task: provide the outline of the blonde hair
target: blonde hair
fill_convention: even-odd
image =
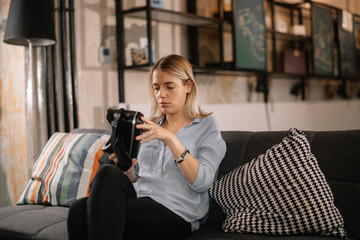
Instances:
[[[179,55],[173,54],[162,58],[150,69],[149,76],[149,83],[151,99],[151,105],[150,118],[152,121],[156,121],[163,117],[164,115],[159,107],[157,100],[153,91],[153,85],[152,87],[153,79],[153,75],[154,71],[162,71],[172,75],[178,78],[183,81],[184,87],[190,79],[193,84],[191,91],[187,94],[186,98],[185,107],[185,114],[188,118],[192,119],[197,118],[203,118],[213,114],[204,112],[200,107],[198,103],[198,88],[194,77],[192,68],[189,62],[183,57]]]

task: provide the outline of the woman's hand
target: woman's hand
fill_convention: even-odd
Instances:
[[[145,123],[136,125],[136,129],[143,129],[144,133],[136,137],[136,140],[140,140],[140,143],[144,143],[150,141],[154,139],[158,139],[164,142],[169,148],[172,154],[174,159],[180,156],[186,149],[173,133],[166,129],[158,125],[143,117],[140,119]],[[182,173],[191,185],[194,183],[199,169],[199,164],[198,160],[194,158],[190,153],[184,162],[178,165]]]
[[[136,125],[137,130],[138,129],[142,129],[143,133],[135,138],[139,141],[142,143],[148,142],[154,139],[158,139],[166,143],[168,142],[168,141],[173,135],[172,133],[164,128],[149,120],[144,117],[141,117],[141,120],[145,123]]]
[[[132,160],[132,165],[127,171],[123,172],[124,174],[128,176],[131,181],[131,182],[135,183],[138,179],[135,174],[134,167],[137,163],[137,161],[134,157]],[[117,160],[115,153],[111,153],[113,154],[110,154],[109,159],[113,161],[115,164],[116,166]]]
[[[114,162],[115,166],[117,162],[117,159],[115,153],[111,153],[113,154],[110,154],[109,159]]]
[[[139,178],[135,175],[135,171],[134,168],[137,163],[137,159],[133,158],[132,161],[132,165],[128,170],[123,173],[128,176],[132,183],[135,183],[138,179]]]

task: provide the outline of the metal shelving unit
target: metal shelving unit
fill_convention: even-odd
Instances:
[[[155,21],[185,26],[188,27],[189,37],[188,36],[190,61],[196,69],[199,63],[198,48],[197,44],[192,43],[198,43],[198,28],[203,28],[216,29],[220,32],[222,32],[222,19],[208,18],[196,15],[196,1],[192,0],[187,0],[187,12],[180,12],[152,7],[150,0],[146,0],[146,6],[136,7],[125,10],[121,9],[123,5],[122,0],[115,0],[116,4],[116,13],[117,19],[116,23],[117,35],[118,72],[119,92],[119,101],[123,103],[125,99],[124,92],[124,69],[132,69],[147,70],[154,64],[153,59],[153,49],[150,47],[147,50],[147,63],[143,64],[127,66],[125,63],[124,40],[125,31],[124,26],[124,17],[143,19],[146,21],[147,36],[148,46],[152,46],[153,32],[151,21]],[[220,61],[219,66],[223,66],[222,34],[218,34],[219,36]],[[221,0],[217,2],[220,9],[221,7]]]
[[[321,76],[313,74],[314,66],[312,28],[310,36],[303,36],[280,32],[275,29],[275,7],[280,7],[289,10],[290,27],[296,22],[298,24],[303,24],[303,11],[309,11],[307,18],[310,18],[310,27],[312,21],[311,8],[314,4],[320,5],[310,0],[303,0],[296,3],[286,3],[276,0],[264,0],[264,4],[270,5],[271,29],[266,30],[266,39],[271,39],[271,46],[267,42],[268,47],[272,46],[272,69],[269,69],[269,64],[265,71],[249,69],[235,69],[234,62],[224,62],[223,36],[223,32],[231,32],[234,39],[234,12],[232,12],[233,18],[230,30],[224,19],[223,0],[217,0],[219,11],[216,18],[209,18],[196,15],[196,0],[187,0],[187,12],[180,12],[152,7],[150,0],[145,0],[147,5],[124,10],[122,8],[122,0],[115,0],[116,4],[116,16],[118,67],[119,95],[119,101],[123,103],[125,99],[124,92],[124,71],[127,69],[134,69],[142,71],[148,71],[153,64],[153,50],[151,47],[147,49],[147,63],[143,64],[127,66],[125,63],[125,50],[124,37],[125,33],[124,24],[124,18],[133,18],[145,20],[146,26],[147,46],[152,46],[153,32],[152,25],[152,21],[181,25],[187,27],[188,33],[189,60],[193,66],[195,74],[209,74],[243,76],[256,76],[264,94],[264,101],[268,102],[268,77],[276,77],[300,78],[301,97],[305,101],[305,79],[310,78],[318,78],[320,79],[326,77],[340,79],[346,87],[346,79],[339,76]],[[281,62],[277,50],[277,45],[281,42],[288,45],[292,49],[296,48],[306,51],[307,57],[307,72],[304,74],[285,73],[279,65]],[[218,31],[219,43],[219,61],[210,64],[204,67],[199,65],[199,28],[209,29]],[[331,8],[334,12],[338,12],[342,10],[322,4],[320,6]],[[335,48],[339,49],[339,42],[334,35]],[[310,9],[305,7],[304,4],[310,4]],[[337,58],[338,68],[340,67],[339,57]],[[337,31],[335,22],[333,31]],[[359,80],[358,76],[351,80]],[[235,51],[233,51],[233,57],[235,60]],[[344,99],[347,95],[344,93]]]

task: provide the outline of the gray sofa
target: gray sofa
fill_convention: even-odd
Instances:
[[[335,204],[344,218],[345,228],[350,239],[360,239],[360,130],[351,130],[347,131],[335,131],[321,132],[309,131],[305,132],[306,136],[310,143],[311,149],[318,161],[321,169],[324,173],[333,193]],[[0,239],[67,239],[67,230],[66,225],[68,209],[63,207],[36,205],[24,205],[0,208]],[[287,131],[269,132],[225,131],[222,135],[227,145],[227,152],[219,170],[219,178],[239,166],[249,161],[281,141],[286,135]],[[331,237],[307,235],[279,236],[274,236],[251,234],[225,233],[220,228],[225,216],[220,207],[214,201],[211,206],[207,222],[197,231],[190,234],[186,239],[285,239],[337,239]],[[75,132],[83,132],[83,129]]]

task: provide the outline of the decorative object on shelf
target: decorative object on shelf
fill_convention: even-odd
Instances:
[[[162,0],[151,0],[151,7],[153,7],[163,9],[164,7],[164,1]]]
[[[264,12],[264,4],[263,0],[255,0],[251,1],[239,0],[235,0],[234,6],[235,18],[234,23],[235,53],[235,69],[242,69],[266,70],[266,32]]]
[[[352,14],[346,11],[341,11],[338,19],[339,23],[338,26],[339,26],[338,30],[340,54],[340,70],[339,72],[341,77],[356,77],[356,51],[355,46],[354,23]]]
[[[276,18],[275,21],[275,31],[282,33],[288,33],[288,27],[287,23],[284,19],[278,18]]]
[[[44,83],[36,77],[35,71],[36,63],[33,58],[34,54],[34,47],[55,45],[56,41],[55,35],[54,16],[52,1],[46,0],[31,1],[17,0],[12,0],[10,6],[6,27],[4,38],[4,42],[9,44],[25,46],[29,46],[30,74],[30,78],[26,79],[26,122],[26,130],[28,150],[28,165],[31,169],[36,159],[39,155],[42,147],[42,141],[47,137],[47,127],[46,122],[41,121],[46,114],[46,110],[42,109],[41,103],[47,101],[43,93],[45,88]]]
[[[123,32],[124,38],[124,49],[125,57],[124,55],[125,61],[125,65],[130,67],[133,63],[132,62],[132,56],[131,49],[135,48],[133,49],[146,48],[140,46],[141,42],[140,38],[141,39],[143,38],[147,39],[147,29],[146,24],[143,23],[145,22],[133,22],[129,27],[125,28],[124,29],[124,34]]]
[[[341,25],[342,29],[351,33],[353,33],[353,15],[349,12],[345,10],[342,10],[341,13],[341,15],[339,19],[341,19]]]
[[[333,46],[333,42],[332,39],[334,35],[332,25],[332,11],[315,5],[313,5],[312,12],[313,19],[312,23],[313,31],[313,44],[314,74],[324,76],[333,76],[334,74]]]
[[[147,50],[145,51],[146,55],[146,59],[149,59],[148,54],[149,56],[148,51],[148,38],[142,37],[141,36],[139,40],[140,44],[140,48],[143,49]],[[152,57],[151,61],[152,60],[151,64],[154,64],[156,61],[156,57],[154,49],[155,49],[154,39],[152,39],[151,44]]]
[[[283,52],[283,72],[286,73],[296,74],[305,75],[307,74],[307,68],[306,53],[304,50],[294,49],[285,49]]]
[[[148,49],[142,48],[132,48],[130,49],[131,53],[132,64],[134,65],[138,65],[147,64],[148,62],[146,51]]]
[[[292,33],[295,35],[306,36],[306,26],[302,24],[294,24],[292,27]]]

